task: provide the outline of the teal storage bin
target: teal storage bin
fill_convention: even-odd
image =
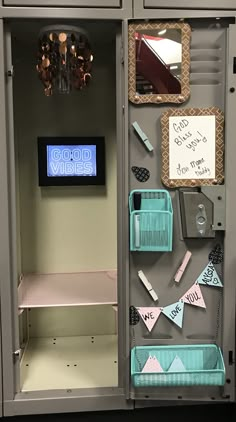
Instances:
[[[130,251],[156,251],[165,252],[172,251],[173,223],[173,213],[171,197],[168,191],[164,190],[134,190],[130,192],[129,199],[130,221]],[[135,209],[135,196],[137,193],[141,198],[139,210]]]
[[[171,387],[176,386],[199,386],[203,385],[220,386],[225,385],[225,367],[222,354],[220,348],[214,344],[201,344],[199,345],[185,345],[163,346],[137,346],[132,349],[131,354],[131,373],[132,385],[135,387],[160,387],[167,386]],[[161,365],[163,372],[153,373],[143,373],[141,372],[149,356],[155,356]],[[180,358],[186,370],[167,372],[176,356]]]

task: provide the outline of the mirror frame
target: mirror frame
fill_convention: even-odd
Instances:
[[[129,42],[128,46],[129,66],[128,78],[129,86],[129,100],[135,104],[154,103],[184,103],[190,96],[190,48],[191,28],[188,24],[179,22],[180,23],[168,22],[166,23],[130,23],[129,26],[128,36]],[[182,38],[182,65],[181,94],[154,94],[138,95],[136,92],[136,58],[135,31],[162,30],[164,29],[180,29],[182,33],[181,40]]]
[[[161,118],[162,141],[161,145],[162,165],[161,178],[163,185],[169,188],[174,188],[187,187],[192,188],[200,186],[210,186],[223,184],[224,180],[224,113],[217,107],[212,107],[208,108],[192,108],[170,109],[163,113]],[[173,116],[185,117],[186,116],[213,116],[216,118],[215,142],[215,179],[171,179],[169,176],[169,118]]]

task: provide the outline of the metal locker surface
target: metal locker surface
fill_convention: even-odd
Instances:
[[[207,343],[215,343],[220,344],[224,352],[226,371],[230,380],[225,386],[225,393],[218,387],[201,390],[194,386],[190,388],[183,387],[153,388],[131,388],[129,397],[140,400],[156,399],[163,402],[167,400],[200,401],[223,400],[229,400],[234,401],[234,369],[229,359],[229,353],[234,347],[234,317],[235,301],[228,292],[234,289],[230,263],[224,266],[225,289],[223,293],[219,290],[204,289],[204,296],[207,307],[206,312],[196,310],[194,306],[187,306],[182,330],[172,324],[165,318],[160,318],[150,334],[146,329],[142,321],[130,328],[130,340],[131,348],[136,345],[140,346]],[[201,272],[207,264],[209,253],[216,243],[224,238],[216,231],[216,239],[187,239],[185,244],[182,239],[181,229],[178,218],[178,195],[172,188],[171,193],[174,212],[174,237],[172,253],[162,253],[130,252],[129,262],[130,266],[130,306],[142,307],[155,306],[165,306],[178,300],[197,279]],[[184,104],[182,108],[218,106],[225,114],[228,130],[234,125],[233,120],[229,120],[228,108],[224,104],[230,99],[235,102],[234,94],[231,98],[226,89],[227,72],[226,64],[229,59],[227,55],[228,47],[228,32],[233,34],[234,28],[233,24],[228,31],[229,21],[219,27],[214,25],[214,18],[207,23],[199,19],[186,19],[192,28],[191,43],[191,72],[190,81],[191,95],[189,100]],[[131,174],[129,189],[165,189],[161,182],[160,174],[161,170],[161,136],[160,117],[162,113],[168,109],[168,104],[147,104],[140,106],[129,103],[129,169],[133,166],[141,166],[147,168],[150,172],[150,179],[142,185]],[[173,283],[174,274],[187,249],[192,251],[194,258],[188,268],[181,283],[176,287]],[[153,155],[148,153],[140,142],[132,129],[132,123],[137,121],[155,149]],[[144,272],[160,300],[154,306],[138,277],[139,269]],[[233,136],[228,137],[226,131],[226,146],[228,142],[228,154],[233,148]],[[232,236],[227,233],[225,240],[225,246],[228,250],[227,258],[230,262],[233,257],[229,250],[227,239]],[[226,171],[232,172],[229,155],[226,155]],[[229,70],[233,81],[235,77],[232,65]],[[233,324],[232,331],[228,334],[229,321]],[[227,177],[226,181],[229,185],[233,184],[232,178]],[[226,207],[229,213],[232,206],[228,201]],[[227,310],[223,305],[226,301],[230,304]],[[216,315],[220,314],[220,325]],[[173,16],[169,11],[169,20]],[[233,336],[232,340],[228,341],[230,336]],[[234,208],[235,204],[232,197]]]

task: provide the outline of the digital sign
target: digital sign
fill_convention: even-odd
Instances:
[[[105,138],[101,136],[97,137],[38,137],[38,160],[39,186],[61,186],[98,185],[105,185]]]
[[[84,176],[90,176],[92,177],[97,176],[96,151],[96,145],[47,145],[47,177],[61,177]]]

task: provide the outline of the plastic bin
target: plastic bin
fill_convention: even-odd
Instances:
[[[137,346],[132,349],[131,354],[131,373],[132,383],[134,387],[177,386],[199,386],[203,385],[220,386],[225,385],[225,367],[221,351],[219,347],[213,344],[202,344],[198,345],[186,345],[164,346]],[[155,356],[158,360],[164,372],[152,373],[143,373],[141,372],[149,356]],[[167,372],[176,356],[180,358],[185,368],[183,371],[175,371]]]
[[[163,252],[172,251],[173,218],[172,201],[169,192],[165,190],[134,190],[130,192],[129,198],[130,220],[130,251],[158,251]],[[137,210],[134,205],[134,198],[136,193],[141,195],[141,199],[140,208]]]

